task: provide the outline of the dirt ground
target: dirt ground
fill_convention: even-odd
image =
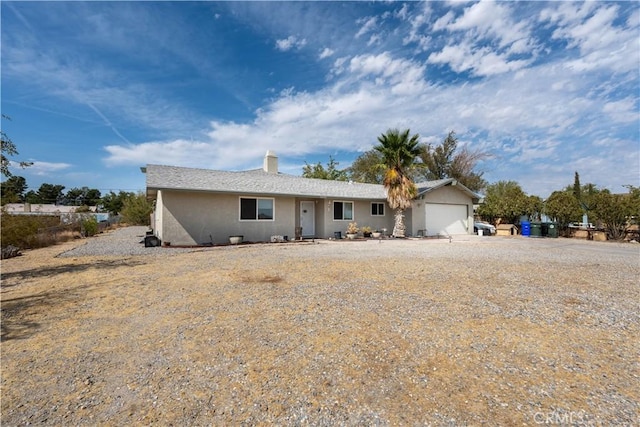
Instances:
[[[315,242],[200,249],[187,254],[164,250],[153,256],[59,258],[55,256],[78,245],[79,241],[24,253],[21,257],[2,261],[1,421],[3,425],[399,425],[640,425],[640,261],[637,248],[608,245],[620,253],[620,262],[602,261],[603,246],[578,249],[534,243],[530,247],[516,239],[491,238],[479,243],[409,242]],[[579,249],[579,261],[562,255]]]

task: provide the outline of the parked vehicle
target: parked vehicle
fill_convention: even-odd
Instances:
[[[496,228],[492,225],[488,223],[484,222],[474,222],[474,232],[475,234],[479,234],[479,230],[482,230],[484,236],[485,235],[495,235],[496,233]]]

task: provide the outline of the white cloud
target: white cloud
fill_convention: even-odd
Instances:
[[[72,164],[64,163],[46,162],[42,161],[32,160],[33,164],[24,170],[26,172],[31,175],[42,176],[47,176],[53,174],[59,173],[61,171],[71,168]],[[20,168],[19,164],[15,162],[11,162],[11,167],[16,170]]]
[[[319,59],[323,59],[327,58],[331,56],[335,53],[334,50],[325,47],[321,52],[319,56]]]
[[[356,21],[357,24],[363,24],[359,30],[355,35],[355,38],[358,38],[365,34],[374,30],[377,26],[377,17],[369,17],[365,18],[362,18]]]
[[[557,9],[546,9],[541,12],[540,18],[543,22],[547,20],[559,24],[553,33],[553,38],[567,41],[569,48],[577,48],[580,54],[566,63],[565,67],[578,71],[586,71],[601,68],[607,68],[620,72],[626,72],[638,69],[638,52],[640,48],[640,40],[638,36],[638,22],[633,22],[629,20],[623,24],[615,25],[619,14],[619,6],[606,3],[586,2],[590,5],[583,4],[579,5],[562,3]]]
[[[488,48],[477,49],[465,44],[458,45],[450,45],[443,48],[440,52],[431,54],[428,59],[428,63],[439,64],[447,64],[455,71],[459,73],[467,71],[479,76],[489,76],[518,70],[523,68],[530,64],[533,60],[509,60],[508,54],[498,54]]]
[[[290,36],[285,39],[281,39],[276,41],[276,48],[279,50],[284,52],[293,49],[293,48],[300,49],[307,44],[307,39],[299,39],[294,36]]]
[[[617,101],[612,101],[605,103],[602,109],[613,121],[620,123],[628,123],[637,122],[640,120],[640,116],[636,102],[638,101],[630,97]]]

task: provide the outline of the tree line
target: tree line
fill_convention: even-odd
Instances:
[[[13,175],[7,179],[0,183],[0,188],[1,194],[0,198],[2,206],[11,203],[52,204],[66,206],[96,206],[100,212],[108,212],[114,215],[120,214],[127,199],[136,198],[138,194],[134,192],[121,191],[117,192],[111,191],[103,196],[99,190],[86,187],[76,188],[72,188],[65,192],[65,186],[61,185],[46,183],[42,184],[37,191],[32,190],[26,191],[28,187],[24,177]]]
[[[413,182],[428,181],[449,178],[454,178],[471,190],[476,192],[480,191],[486,187],[487,182],[483,177],[484,172],[478,170],[478,163],[493,156],[489,153],[479,150],[473,150],[466,146],[458,147],[459,141],[454,130],[450,132],[439,145],[420,143],[418,134],[404,138],[399,138],[408,131],[400,132],[396,129],[387,131],[386,136],[391,136],[389,132],[395,133],[393,139],[403,139],[402,144],[394,149],[393,155],[400,156],[399,161],[404,164],[403,173]],[[359,156],[350,167],[340,170],[336,161],[330,156],[325,168],[321,162],[314,164],[304,163],[302,177],[366,183],[383,184],[386,172],[388,168],[382,151],[375,147]],[[410,150],[407,145],[414,145]],[[407,156],[406,161],[402,160]]]
[[[526,194],[516,181],[500,181],[490,184],[483,178],[483,172],[476,169],[480,161],[490,158],[492,154],[467,148],[458,149],[458,141],[454,131],[450,132],[439,146],[418,143],[419,135],[409,136],[410,130],[400,132],[394,128],[378,137],[378,145],[358,157],[349,168],[340,170],[336,161],[331,156],[325,168],[320,162],[314,165],[306,164],[303,168],[303,177],[382,184],[387,188],[389,205],[397,211],[393,235],[403,237],[402,211],[409,207],[416,193],[415,182],[448,178],[453,178],[471,190],[485,195],[477,209],[477,218],[494,224],[503,223],[519,224],[522,217],[539,222],[544,216],[557,223],[560,229],[566,234],[571,223],[580,223],[585,215],[607,233],[610,239],[623,239],[627,226],[640,222],[640,187],[626,185],[628,193],[614,194],[591,183],[581,185],[578,172],[576,170],[573,184],[554,192],[545,200],[538,196]]]

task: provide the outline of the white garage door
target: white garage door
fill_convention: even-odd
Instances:
[[[468,222],[467,205],[433,204],[426,204],[426,221],[427,235],[455,235],[468,234]]]

